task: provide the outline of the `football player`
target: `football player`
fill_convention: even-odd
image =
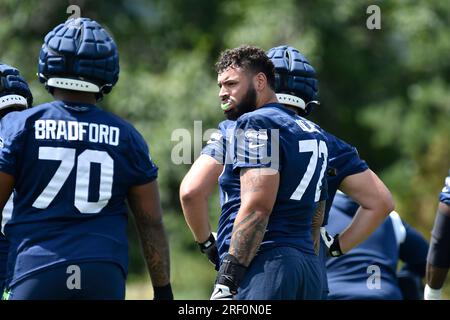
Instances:
[[[32,106],[33,97],[28,85],[24,78],[20,74],[18,69],[8,65],[0,63],[0,118],[1,118],[10,112],[23,110]],[[6,278],[6,270],[9,244],[3,233],[3,226],[10,218],[13,205],[12,195],[3,209],[2,230],[0,234],[0,292],[3,292],[4,282]]]
[[[10,242],[7,286],[4,299],[124,299],[128,255],[126,199],[135,217],[154,290],[155,299],[173,299],[169,271],[169,248],[163,225],[157,182],[157,168],[149,156],[149,150],[143,138],[131,124],[112,114],[103,110],[96,105],[103,95],[109,93],[119,78],[119,58],[116,43],[100,24],[87,18],[69,19],[48,33],[41,48],[38,69],[39,78],[55,100],[18,113],[12,113],[1,119],[4,124],[0,133],[3,143],[0,153],[0,207],[2,208],[14,187],[15,193],[13,214],[5,228],[5,234]]]
[[[232,125],[231,131],[235,142],[226,152],[230,160],[225,162],[224,169],[219,181],[221,192],[222,211],[218,228],[218,252],[221,258],[219,272],[211,299],[319,299],[321,294],[320,267],[314,244],[320,240],[319,229],[323,218],[320,203],[325,194],[324,176],[327,163],[327,148],[324,136],[311,122],[299,117],[295,111],[278,103],[274,89],[275,74],[272,63],[261,49],[249,45],[224,51],[216,65],[220,90],[219,95],[226,117],[236,122],[223,122]],[[189,209],[184,213],[193,230],[200,216],[192,217]],[[185,194],[182,190],[182,200],[186,208]],[[203,237],[209,232],[205,227]],[[191,187],[184,180],[184,186]]]
[[[321,249],[322,276],[326,285],[326,270],[325,266],[326,256],[330,254],[340,255],[364,240],[382,223],[394,206],[390,193],[380,179],[370,170],[365,162],[360,159],[356,149],[343,141],[320,129],[327,136],[328,154],[330,163],[327,171],[328,195],[332,201],[338,187],[342,188],[361,204],[359,211],[349,228],[343,234],[327,241],[328,247],[322,244]],[[223,181],[223,165],[227,160],[226,147],[230,145],[234,125],[234,121],[226,120],[219,125],[220,130],[208,143],[202,151],[202,155],[196,160],[181,185],[180,194],[186,219],[201,249],[217,267],[218,263],[216,243],[212,234],[208,218],[207,200],[213,189],[218,177]],[[318,92],[316,75],[314,70],[307,60],[294,48],[286,46],[281,46],[269,50],[268,54],[275,66],[275,88],[278,100],[284,104],[295,108],[296,112],[303,116],[308,115],[316,101]],[[239,205],[239,194],[234,200],[221,192],[221,203]],[[327,201],[324,223],[326,226],[327,216],[331,203]],[[322,297],[326,299],[328,292],[325,286]]]

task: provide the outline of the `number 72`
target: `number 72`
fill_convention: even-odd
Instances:
[[[315,202],[320,201],[320,196],[322,181],[327,165],[328,151],[326,143],[321,140],[310,139],[312,140],[303,140],[299,141],[299,153],[312,152],[307,169],[301,180],[299,185],[289,199],[296,200],[300,200],[308,187],[316,170],[318,159],[323,157],[323,160],[321,169],[320,174],[316,188],[315,197]]]

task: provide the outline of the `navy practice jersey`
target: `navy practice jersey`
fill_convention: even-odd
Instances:
[[[450,171],[449,169],[449,174],[447,178],[445,180],[445,184],[440,194],[439,201],[448,205],[450,205]]]
[[[346,254],[336,258],[329,258],[326,264],[328,277],[329,299],[402,299],[402,295],[398,284],[396,271],[399,258],[406,264],[422,278],[425,272],[426,258],[428,247],[426,240],[416,231],[404,222],[396,212],[392,212],[381,226],[377,228],[369,238]],[[339,233],[349,224],[357,210],[358,204],[342,193],[338,193],[335,198],[330,213],[327,230],[332,235]]]
[[[328,198],[326,203],[326,207],[323,225],[327,224],[329,212],[335,195],[342,181],[348,176],[363,172],[368,169],[367,163],[360,158],[356,148],[350,145],[344,141],[325,131],[310,121],[309,124],[321,131],[327,137],[328,156],[329,162],[326,176],[327,182]],[[231,162],[230,156],[226,157],[226,146],[231,144],[230,137],[232,137],[236,121],[225,120],[219,126],[219,132],[213,135],[208,143],[203,150],[202,153],[210,156],[214,158],[220,163]],[[234,199],[228,196],[228,201],[222,201],[235,209],[240,207],[240,197],[238,196]],[[231,176],[232,168],[225,168],[226,176]],[[230,179],[227,183],[232,184],[234,179]],[[228,136],[228,142],[225,140]],[[239,187],[239,183],[236,185]]]
[[[289,246],[296,247],[307,253],[314,254],[311,236],[311,221],[316,209],[318,201],[326,199],[326,181],[324,177],[326,169],[328,155],[325,136],[309,121],[300,117],[294,112],[278,104],[269,104],[255,111],[243,115],[234,123],[230,121],[222,122],[219,127],[222,132],[221,136],[226,138],[226,152],[214,152],[214,143],[210,142],[202,152],[218,159],[225,159],[225,168],[219,179],[222,209],[218,229],[218,244],[219,252],[222,258],[228,251],[234,222],[240,206],[240,181],[239,170],[243,168],[271,168],[280,172],[280,183],[275,204],[269,219],[266,232],[259,250],[276,246]]]
[[[0,170],[15,177],[14,207],[11,219],[5,226],[5,233],[10,243],[8,262],[8,279],[11,285],[30,274],[60,263],[91,261],[107,261],[118,263],[127,274],[127,209],[125,201],[130,187],[150,182],[157,178],[157,168],[150,159],[148,147],[141,135],[127,122],[93,105],[67,103],[56,101],[23,111],[10,113],[1,120],[8,126],[3,126],[0,135],[2,146],[0,150]]]

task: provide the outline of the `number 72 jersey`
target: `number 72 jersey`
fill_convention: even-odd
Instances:
[[[127,273],[127,209],[125,201],[130,187],[150,182],[157,178],[157,168],[150,159],[148,147],[140,134],[127,122],[93,105],[83,104],[71,104],[56,101],[19,112],[11,113],[2,119],[0,154],[0,170],[15,177],[14,198],[14,207],[11,219],[5,226],[5,233],[10,242],[9,275],[14,283],[30,273],[62,262],[103,261],[118,262]]]
[[[260,249],[268,247],[283,245],[296,247],[307,253],[314,254],[311,236],[311,222],[319,201],[327,198],[325,174],[328,162],[327,138],[315,124],[298,116],[292,111],[279,104],[269,104],[253,112],[247,113],[240,117],[235,124],[227,121],[220,124],[221,135],[226,137],[225,152],[212,151],[214,143],[205,148],[203,153],[215,157],[225,153],[225,169],[219,180],[221,192],[222,213],[219,220],[218,237],[218,245],[221,256],[227,251],[235,218],[240,206],[240,183],[239,170],[243,168],[272,168],[280,173],[280,183],[276,199]]]

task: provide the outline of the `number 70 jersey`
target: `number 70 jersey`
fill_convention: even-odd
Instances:
[[[150,159],[148,147],[140,134],[128,123],[118,117],[89,104],[72,104],[56,101],[19,112],[14,112],[3,118],[0,134],[0,170],[15,177],[14,198],[14,208],[11,219],[5,226],[5,234],[11,243],[10,264],[15,263],[17,268],[13,273],[13,283],[29,273],[56,264],[69,261],[111,261],[119,263],[126,274],[127,264],[127,209],[125,201],[130,187],[150,182],[157,178],[157,168]]]

